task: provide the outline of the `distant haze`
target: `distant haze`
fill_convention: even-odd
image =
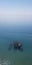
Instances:
[[[0,25],[15,25],[18,24],[16,25],[22,24],[26,24],[24,23],[28,24],[32,24],[32,0],[0,0]]]

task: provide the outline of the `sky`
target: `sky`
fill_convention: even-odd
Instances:
[[[24,24],[24,23],[28,24],[32,24],[32,0],[0,0],[0,24],[9,24],[7,25],[14,24]]]

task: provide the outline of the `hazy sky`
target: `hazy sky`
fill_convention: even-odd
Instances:
[[[27,21],[25,22],[27,23],[32,23],[32,0],[0,0],[0,23],[4,23],[8,24],[13,23],[24,23],[22,22],[26,23],[23,21]],[[30,22],[28,22],[28,21],[29,21]]]

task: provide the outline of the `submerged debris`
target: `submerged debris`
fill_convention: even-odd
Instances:
[[[23,50],[23,49],[22,45],[23,46],[22,42],[20,42],[14,41],[12,45],[10,42],[8,49],[9,50],[11,50],[13,44],[13,47],[14,49]]]

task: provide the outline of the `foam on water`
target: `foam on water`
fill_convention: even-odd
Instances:
[[[7,60],[1,60],[0,58],[0,65],[13,65]]]

